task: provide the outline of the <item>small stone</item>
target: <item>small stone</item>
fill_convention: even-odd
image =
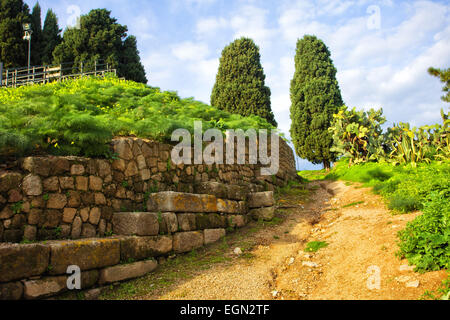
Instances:
[[[84,208],[80,210],[80,216],[83,222],[87,222],[89,218],[89,210],[90,212],[89,208]]]
[[[80,176],[84,174],[85,173],[85,169],[83,165],[79,164],[73,164],[71,168],[71,175]]]
[[[95,193],[94,197],[95,201],[95,204],[98,205],[106,205],[106,196],[105,198],[104,194],[100,193]]]
[[[95,191],[102,191],[103,185],[103,181],[101,178],[93,176],[90,176],[89,179],[89,186],[90,190]]]
[[[63,222],[68,223],[72,223],[77,211],[76,209],[70,208],[65,208],[63,214]]]
[[[81,237],[84,238],[94,238],[96,235],[96,230],[94,226],[90,224],[86,223],[84,225],[83,223]]]
[[[238,247],[234,249],[233,253],[236,255],[242,255],[242,253],[243,253],[241,248]]]
[[[58,177],[50,177],[43,181],[44,190],[53,192],[57,192],[59,189],[59,181]]]
[[[308,267],[313,268],[317,268],[318,266],[318,264],[314,262],[306,261],[302,262],[302,265]]]
[[[91,224],[96,225],[99,223],[101,216],[101,210],[99,208],[95,207],[90,210],[89,221]]]
[[[81,176],[77,176],[76,179],[76,189],[80,191],[88,191],[88,185],[89,179],[86,177]]]
[[[292,265],[295,261],[295,258],[291,257],[288,263],[288,265]]]
[[[42,194],[42,190],[43,190],[41,179],[37,176],[31,174],[27,176],[26,176],[23,181],[23,190],[27,196],[38,196]]]
[[[30,225],[26,226],[25,225],[24,234],[24,239],[29,240],[27,241],[32,241],[36,240],[37,230],[38,229],[34,226],[28,226]]]
[[[74,189],[74,181],[73,177],[60,177],[59,179],[59,183],[62,189],[66,190],[69,189]]]
[[[66,195],[62,194],[50,194],[49,197],[49,199],[47,203],[47,208],[52,209],[62,209],[66,206],[67,202],[67,198]]]
[[[406,283],[406,287],[409,288],[418,288],[420,284],[419,280],[414,280],[416,281],[410,281]]]
[[[81,232],[82,221],[80,217],[76,217],[73,222],[72,227],[71,235],[72,239],[78,239],[80,238]]]
[[[102,291],[102,289],[100,288],[94,288],[96,289],[92,289],[85,292],[84,296],[85,300],[98,300],[99,297]]]
[[[12,203],[16,203],[22,200],[23,198],[22,194],[17,190],[15,189],[13,189],[8,192],[8,202]]]

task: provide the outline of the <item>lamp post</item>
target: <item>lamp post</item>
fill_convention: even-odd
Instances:
[[[31,46],[31,37],[32,33],[31,24],[29,23],[24,23],[23,25],[23,29],[25,33],[24,37],[23,38],[24,40],[28,40],[28,64],[27,75],[29,75],[30,69],[30,64]]]

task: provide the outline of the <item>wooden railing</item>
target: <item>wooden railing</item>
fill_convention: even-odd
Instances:
[[[1,62],[0,65],[0,87],[16,87],[39,83],[47,83],[55,81],[62,81],[66,79],[88,76],[98,76],[102,77],[108,73],[112,73],[116,74],[116,69],[113,69],[109,63],[102,63],[86,64],[82,63],[65,63],[58,65],[52,65],[25,67],[2,70]]]

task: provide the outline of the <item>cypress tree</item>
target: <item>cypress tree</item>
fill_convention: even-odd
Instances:
[[[21,0],[0,0],[0,59],[4,64],[5,68],[20,67],[26,66],[27,62],[28,48],[27,42],[23,40],[24,34],[22,24],[30,21],[29,7]]]
[[[31,49],[31,64],[36,66],[37,65],[41,65],[42,61],[42,31],[41,12],[41,8],[38,1],[32,10],[31,17],[31,25],[33,33],[32,32]]]
[[[331,162],[336,161],[336,154],[330,151],[333,144],[332,134],[328,131],[334,115],[343,104],[342,98],[336,76],[337,71],[333,64],[329,50],[323,42],[315,36],[305,35],[302,39],[298,39],[295,60],[295,73],[291,83],[291,106],[290,110],[292,123],[290,132],[296,152],[300,157],[316,164],[323,163],[325,169],[329,170]]]
[[[260,60],[260,55],[258,46],[250,38],[241,38],[233,42],[223,49],[219,69],[216,77],[216,81],[211,96],[211,105],[224,110],[244,116],[255,115],[265,119],[274,126],[277,126],[271,107],[271,103],[270,99],[271,93],[270,89],[265,84],[265,75]]]
[[[48,65],[52,63],[53,59],[53,52],[57,46],[61,43],[61,30],[58,25],[58,20],[55,13],[50,9],[46,13],[42,35],[42,64]]]
[[[123,44],[119,68],[119,74],[127,79],[146,84],[148,81],[146,77],[145,70],[142,64],[137,47],[137,40],[135,36],[130,36],[125,39]]]

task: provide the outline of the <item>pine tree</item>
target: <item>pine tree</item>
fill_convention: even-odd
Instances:
[[[306,35],[302,39],[298,39],[295,60],[295,73],[291,85],[291,118],[292,122],[290,131],[297,154],[302,158],[316,164],[323,163],[325,169],[329,170],[331,162],[336,161],[336,155],[330,151],[333,141],[331,134],[328,130],[331,124],[334,115],[343,104],[342,98],[336,76],[337,71],[333,64],[329,50],[323,42],[314,36]]]
[[[0,61],[4,63],[4,68],[22,67],[27,64],[28,47],[27,42],[23,40],[24,34],[22,24],[30,21],[29,7],[21,0],[0,0]]]
[[[62,42],[55,49],[53,53],[54,58],[53,62],[57,64],[64,63],[75,63],[73,72],[77,72],[79,65],[83,62],[85,69],[93,70],[96,61],[104,64],[108,64],[113,68],[117,69],[119,77],[146,82],[144,69],[137,58],[138,54],[136,43],[136,38],[132,38],[126,42],[127,32],[127,27],[118,23],[116,18],[111,17],[111,11],[104,9],[95,9],[80,17],[80,28],[68,28],[64,33]],[[124,57],[125,54],[131,54],[131,57]],[[131,64],[129,65],[125,64],[121,64],[123,62]],[[144,71],[144,75],[140,74]]]
[[[441,82],[445,84],[443,88],[443,92],[447,93],[441,98],[444,102],[450,102],[450,68],[445,69],[443,70],[430,67],[428,70],[429,74],[439,78]]]
[[[57,46],[61,43],[61,30],[58,25],[58,20],[55,13],[50,9],[46,13],[42,35],[42,64],[46,65],[50,65],[53,60],[53,52]]]
[[[38,66],[36,65],[41,65],[42,61],[42,31],[41,12],[41,8],[38,1],[32,10],[31,17],[31,27],[33,31],[31,41],[31,65]]]
[[[271,103],[270,99],[271,93],[270,89],[265,84],[265,75],[260,60],[260,55],[258,46],[249,38],[241,38],[233,42],[223,49],[219,69],[216,77],[216,81],[211,96],[211,104],[216,107],[234,113],[244,116],[255,115],[259,116],[275,126],[277,126],[271,107]]]
[[[127,79],[143,83],[147,83],[148,81],[146,77],[145,70],[142,64],[137,47],[137,41],[135,36],[130,36],[126,38],[123,44],[120,63],[119,68],[119,74]]]

